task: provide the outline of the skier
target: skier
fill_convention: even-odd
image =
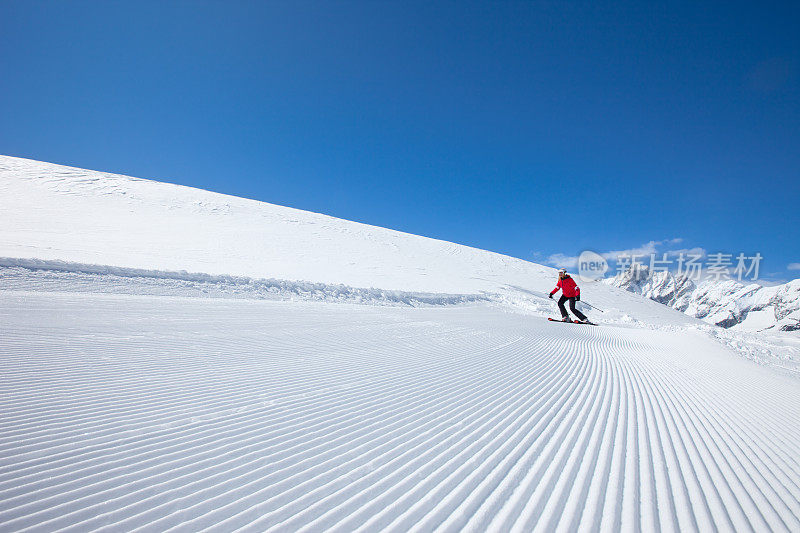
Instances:
[[[569,299],[570,309],[574,315],[578,318],[580,322],[587,323],[589,322],[588,318],[576,308],[576,301],[580,301],[580,290],[576,283],[567,272],[565,268],[559,271],[559,279],[555,288],[549,294],[549,298],[553,299],[553,295],[560,289],[562,291],[562,295],[558,301],[558,305],[562,316],[562,321],[567,322],[571,322],[564,303]]]

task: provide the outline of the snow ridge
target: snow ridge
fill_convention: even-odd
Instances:
[[[85,264],[54,260],[10,258],[0,258],[0,290],[13,290],[17,291],[46,290],[123,294],[145,294],[167,296],[247,298],[254,299],[293,299],[361,303],[377,305],[455,305],[489,300],[489,296],[476,294],[442,294],[350,287],[345,285],[271,279],[257,279],[241,276],[214,275],[181,271],[167,271]]]

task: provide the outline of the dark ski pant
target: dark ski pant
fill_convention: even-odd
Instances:
[[[576,301],[575,297],[566,297],[562,295],[558,301],[558,305],[563,318],[568,318],[568,314],[565,307],[565,303],[568,299],[570,304],[570,309],[575,316],[580,320],[586,320],[587,318],[585,315],[576,309]]]

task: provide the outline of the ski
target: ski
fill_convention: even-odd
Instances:
[[[598,324],[588,321],[585,322],[568,320],[569,321],[564,321],[560,319],[550,318],[548,318],[548,320],[553,322],[568,323],[577,324],[590,325],[597,326]]]

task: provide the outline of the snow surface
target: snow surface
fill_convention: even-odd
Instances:
[[[553,269],[485,251],[268,204],[178,186],[0,156],[0,530],[297,531],[763,530],[800,531],[800,346],[795,336],[769,336],[714,327],[643,297],[603,283],[581,284],[585,300],[606,312],[583,308],[601,327],[547,322],[557,311],[546,295],[556,282]]]

